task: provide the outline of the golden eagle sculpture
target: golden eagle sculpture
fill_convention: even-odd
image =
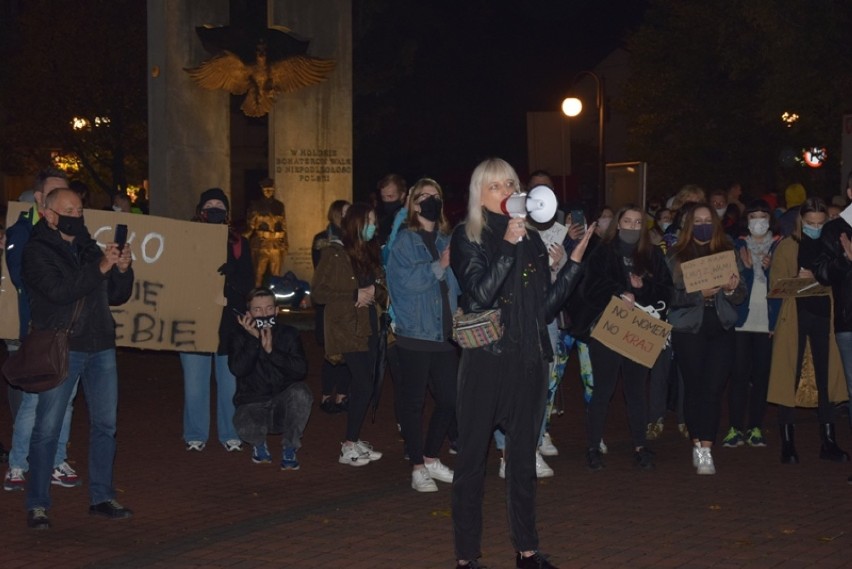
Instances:
[[[335,67],[335,60],[318,58],[307,55],[309,41],[298,39],[286,28],[275,26],[251,30],[234,26],[212,26],[206,25],[195,28],[204,48],[215,56],[196,67],[185,69],[194,81],[204,88],[211,90],[223,89],[235,95],[247,94],[240,108],[249,117],[260,117],[269,113],[278,94],[290,92],[322,82]]]

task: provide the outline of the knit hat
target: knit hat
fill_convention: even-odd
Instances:
[[[796,207],[804,203],[807,198],[806,190],[802,184],[798,183],[795,183],[788,186],[785,190],[785,200],[787,208],[791,208]]]
[[[229,200],[224,191],[220,188],[210,188],[202,193],[196,209],[200,212],[206,202],[210,200],[219,200],[223,202],[226,210],[230,210]]]

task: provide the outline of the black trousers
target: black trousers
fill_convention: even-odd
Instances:
[[[806,340],[810,339],[811,350],[815,375],[815,381],[818,392],[818,419],[820,423],[834,423],[834,408],[828,397],[828,377],[829,343],[831,321],[829,317],[819,316],[805,310],[798,310],[797,318],[798,322],[798,350],[796,372],[796,388],[801,374]],[[780,424],[794,424],[794,407],[779,405],[778,419]]]
[[[409,350],[399,347],[398,352],[402,375],[397,385],[400,414],[399,418],[406,447],[412,465],[422,465],[424,455],[433,458],[439,456],[441,446],[455,417],[458,359],[456,351],[423,351]],[[429,423],[424,445],[422,429],[424,403],[427,389],[431,392],[436,403]]]
[[[762,427],[765,411],[771,363],[772,340],[769,334],[761,332],[739,332],[735,333],[735,343],[734,364],[728,391],[729,419],[730,426],[740,431]],[[744,419],[748,408],[748,421]]]
[[[377,339],[375,334],[370,336],[368,344],[368,350],[363,352],[348,352],[343,354],[345,363],[351,375],[345,440],[355,442],[359,440],[361,428],[365,419],[373,392],[374,384],[374,371],[377,353]]]
[[[645,382],[649,369],[611,350],[593,338],[589,343],[590,357],[594,374],[594,384],[591,397],[586,409],[587,448],[598,448],[603,435],[603,431],[609,404],[612,397],[621,371],[623,390],[627,408],[629,426],[634,447],[643,447],[646,443],[646,419]]]
[[[514,548],[519,551],[538,550],[535,507],[536,486],[535,455],[543,417],[548,384],[548,364],[541,358],[525,370],[519,353],[506,350],[498,356],[482,348],[463,351],[459,369],[457,415],[459,431],[458,447],[452,495],[452,510],[456,559],[475,559],[481,556],[482,506],[488,449],[494,428],[500,425],[506,434],[506,478],[508,521]]]
[[[672,332],[672,341],[677,363],[683,375],[684,393],[684,414],[688,430],[693,439],[714,442],[718,433],[720,417],[722,393],[732,366],[732,355],[734,351],[734,331],[723,329],[716,313],[715,307],[705,307],[702,324],[698,333]]]
[[[351,374],[349,368],[344,364],[335,365],[324,358],[321,371],[322,393],[323,396],[331,396],[334,392],[338,395],[348,395],[351,378]]]

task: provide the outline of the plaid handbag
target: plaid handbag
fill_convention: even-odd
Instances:
[[[465,314],[459,314],[454,318],[452,334],[453,339],[460,347],[467,349],[480,348],[494,343],[501,339],[503,330],[500,309],[491,309],[482,312]]]

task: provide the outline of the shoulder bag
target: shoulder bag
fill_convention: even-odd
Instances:
[[[69,337],[70,331],[81,313],[84,299],[79,299],[76,304],[72,318],[67,327],[63,329],[31,330],[21,343],[19,349],[8,357],[2,367],[2,372],[9,384],[26,392],[39,393],[58,387],[68,376],[69,354]]]

